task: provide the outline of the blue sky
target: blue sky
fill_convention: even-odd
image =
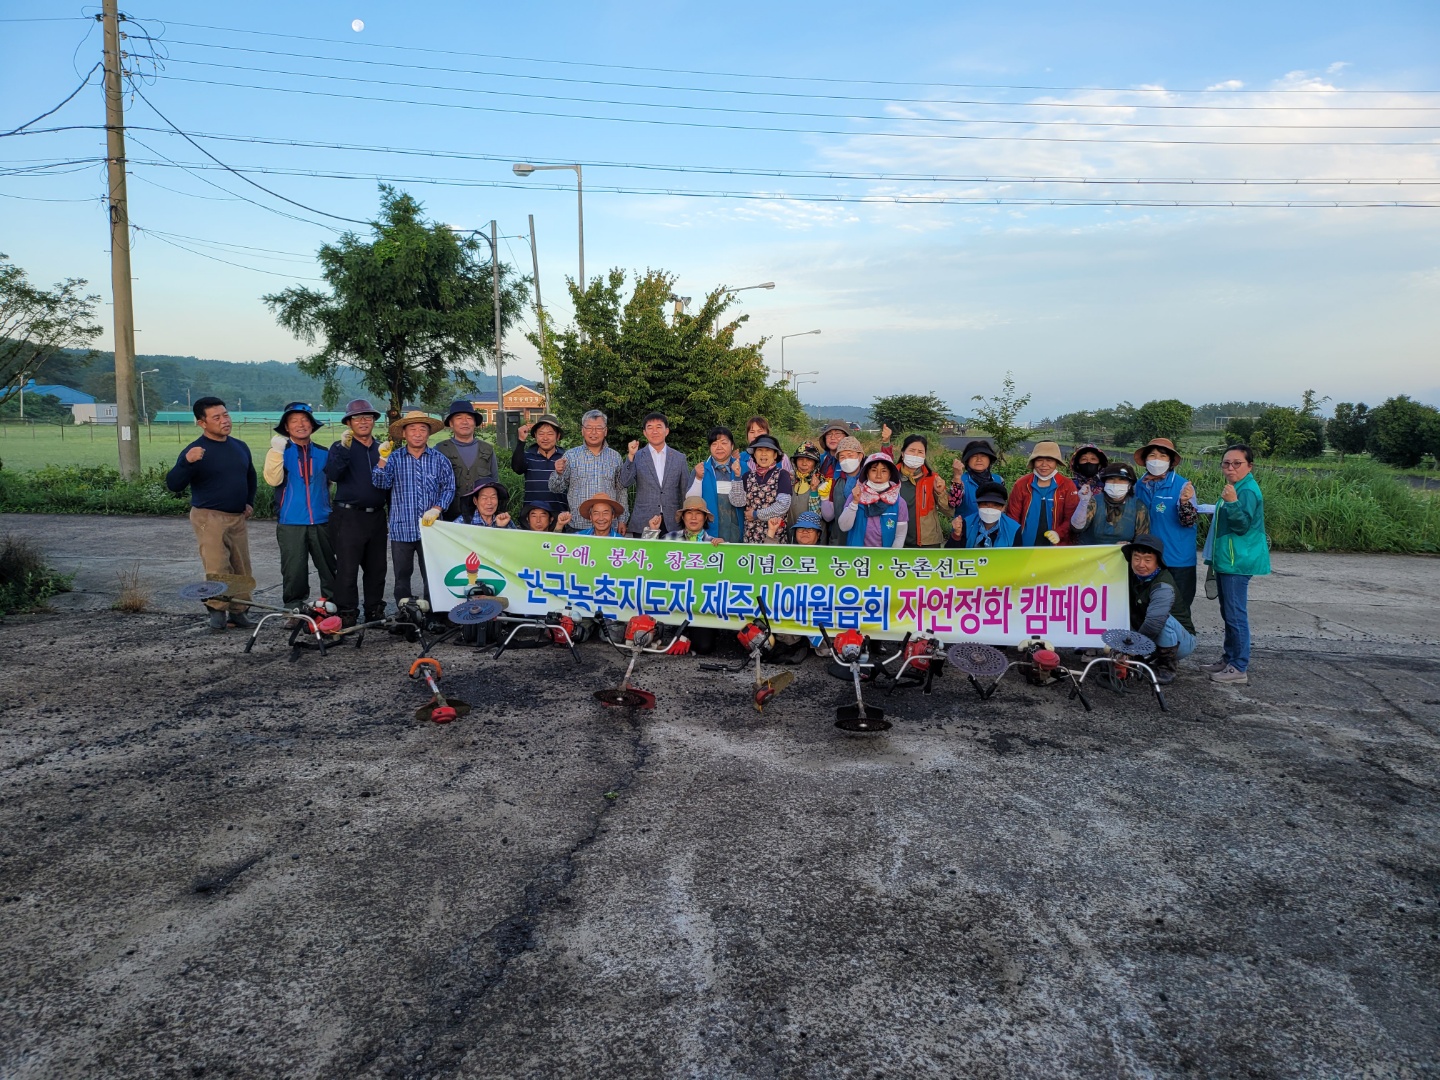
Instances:
[[[633,5],[481,5],[330,0],[224,8],[153,0],[130,12],[168,57],[139,91],[183,131],[273,142],[199,139],[212,155],[284,197],[339,216],[365,220],[376,208],[374,174],[401,178],[438,221],[519,235],[535,214],[546,303],[565,321],[563,275],[576,273],[575,195],[568,172],[514,178],[512,161],[584,162],[586,270],[664,268],[678,274],[681,295],[775,280],[776,290],[740,293],[749,337],[771,337],[766,354],[778,368],[780,335],[822,329],[785,345],[806,402],[864,404],[879,393],[935,390],[959,412],[1013,369],[1035,416],[1156,397],[1294,400],[1309,386],[1338,400],[1378,400],[1401,391],[1440,404],[1440,10],[1435,4],[1012,5],[914,4],[880,14],[872,6],[739,4],[658,11]],[[315,273],[308,255],[346,224],[292,206],[213,166],[165,124],[140,97],[128,101],[138,349],[237,360],[293,359],[303,348],[276,326],[258,296]],[[0,176],[0,249],[43,282],[84,275],[109,299],[102,169],[103,131],[80,130],[0,139],[0,170],[74,160],[73,171]],[[2,18],[67,20],[0,23],[0,131],[11,129],[62,100],[100,54],[91,8],[12,0]],[[94,85],[38,127],[99,124],[103,101]],[[1052,200],[1267,201],[1270,207],[1045,205]],[[1305,180],[1302,185],[1120,184],[1135,179]],[[274,144],[274,140],[453,153],[447,157]],[[1286,200],[1429,204],[1340,209],[1282,205]],[[501,256],[529,269],[527,244],[511,239]],[[656,191],[746,192],[751,198],[679,197]],[[528,348],[515,336],[516,373],[534,373]]]

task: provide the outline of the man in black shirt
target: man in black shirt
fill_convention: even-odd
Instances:
[[[258,477],[246,442],[230,437],[232,422],[224,402],[216,397],[201,397],[193,403],[193,412],[203,433],[183,450],[167,476],[169,490],[179,493],[190,487],[192,508],[190,519],[206,574],[253,578],[246,525],[253,512]],[[251,593],[248,588],[232,588],[228,614],[228,624],[244,629],[252,625],[245,615]],[[227,625],[227,603],[208,600],[210,631],[223,632]]]
[[[334,599],[344,626],[356,625],[361,611],[357,577],[364,570],[364,621],[383,620],[385,612],[384,590],[386,574],[387,517],[385,493],[375,488],[370,474],[380,461],[381,444],[373,438],[374,425],[381,415],[366,399],[351,400],[340,422],[349,429],[330,447],[324,470],[327,480],[336,484],[330,521],[332,546],[337,560]]]

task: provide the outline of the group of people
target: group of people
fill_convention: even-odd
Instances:
[[[493,444],[476,436],[480,418],[471,401],[456,400],[442,419],[413,409],[389,425],[388,440],[375,437],[381,413],[361,398],[349,403],[339,423],[345,430],[326,450],[313,439],[323,424],[303,401],[286,405],[263,463],[263,478],[275,488],[284,606],[299,606],[308,598],[310,564],[347,626],[384,617],[387,542],[397,600],[411,596],[416,565],[426,578],[419,530],[441,519],[481,527],[710,543],[753,543],[905,548],[984,548],[1122,544],[1131,569],[1132,626],[1158,641],[1157,669],[1167,683],[1195,643],[1191,608],[1197,588],[1197,523],[1203,510],[1216,513],[1206,549],[1226,628],[1224,653],[1210,672],[1221,683],[1246,683],[1249,658],[1247,593],[1250,576],[1270,572],[1261,498],[1247,446],[1230,447],[1221,462],[1227,481],[1216,508],[1201,507],[1193,484],[1179,473],[1180,455],[1170,440],[1154,438],[1125,461],[1112,462],[1096,445],[1081,445],[1065,458],[1056,442],[1035,443],[1026,470],[1007,490],[990,443],[972,439],[955,460],[949,479],[932,467],[926,437],[907,434],[896,452],[885,427],[880,450],[868,454],[849,428],[835,423],[788,455],[762,416],[749,419],[743,443],[724,425],[710,429],[707,457],[692,466],[684,453],[668,445],[669,421],[661,412],[648,413],[624,457],[608,443],[608,418],[597,409],[581,416],[579,444],[566,449],[561,421],[549,414],[521,427],[509,464],[524,482],[523,507],[514,515]],[[206,396],[193,404],[202,435],[182,451],[167,480],[172,491],[192,490],[191,518],[207,573],[250,576],[245,524],[253,509],[257,478],[247,445],[230,437],[231,423],[223,401]],[[211,629],[248,625],[243,603],[213,603]],[[451,436],[432,447],[431,437],[448,427]]]

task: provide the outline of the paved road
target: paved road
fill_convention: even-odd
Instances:
[[[1440,1066],[1440,664],[1432,615],[1440,595],[1440,559],[1284,557],[1257,590],[1260,641],[1251,687],[1215,690],[1188,664],[1163,715],[1146,698],[1099,692],[1090,715],[1052,690],[1008,683],[986,704],[949,676],[932,696],[896,695],[886,737],[845,738],[829,722],[846,689],[809,662],[762,718],[750,708],[742,677],[700,674],[690,659],[652,662],[640,674],[661,705],[635,717],[602,713],[587,695],[620,675],[619,654],[587,645],[580,665],[555,649],[510,653],[501,665],[458,649],[445,653],[447,687],[477,708],[451,727],[416,724],[409,714],[425,697],[403,674],[414,651],[387,637],[291,664],[273,640],[244,655],[235,637],[203,634],[197,615],[76,610],[0,624],[0,1002],[0,1076],[288,1076],[305,1077],[1437,1076]],[[188,578],[185,522],[0,520],[82,563],[101,601],[114,565],[135,559],[168,584]]]

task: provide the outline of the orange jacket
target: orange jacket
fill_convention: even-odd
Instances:
[[[1079,504],[1078,492],[1074,483],[1071,479],[1057,472],[1053,478],[1056,485],[1056,493],[1054,503],[1054,520],[1050,527],[1058,534],[1060,546],[1074,543],[1069,519]],[[1006,514],[1017,522],[1023,530],[1031,499],[1031,490],[1034,478],[1033,473],[1028,473],[1013,484],[1007,504]]]

